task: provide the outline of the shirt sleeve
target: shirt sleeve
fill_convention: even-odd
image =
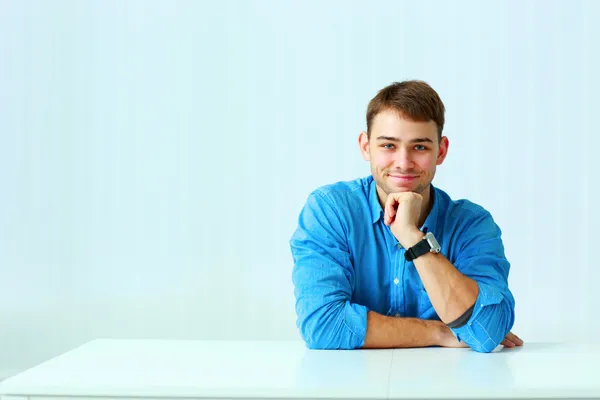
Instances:
[[[466,324],[461,327],[451,329],[459,341],[463,341],[476,351],[481,352],[490,352],[498,346],[512,327],[514,323],[514,311],[515,303],[514,298],[508,287],[508,277],[510,265],[504,254],[504,248],[501,238],[501,230],[494,221],[490,213],[485,211],[469,221],[468,228],[461,233],[461,247],[454,265],[459,271],[477,282],[479,290],[473,312]]]
[[[310,195],[300,214],[297,228],[289,242],[294,263],[292,277],[296,302],[297,325],[304,340],[310,349],[350,349],[363,347],[367,326],[367,307],[351,303],[354,281],[354,270],[348,248],[345,229],[335,208],[327,195],[317,190]]]

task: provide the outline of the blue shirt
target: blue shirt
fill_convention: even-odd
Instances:
[[[350,349],[363,347],[367,326],[367,312],[371,310],[387,316],[408,317],[440,320],[430,301],[414,264],[405,260],[405,250],[384,223],[383,211],[378,199],[375,181],[369,176],[354,181],[340,182],[318,188],[310,194],[300,214],[297,228],[289,242],[294,262],[292,277],[295,288],[297,325],[308,347],[314,349]],[[441,252],[460,272],[476,281],[479,287],[479,292],[472,315],[465,326],[451,329],[459,341],[463,341],[476,351],[490,352],[502,341],[514,324],[514,300],[507,283],[510,265],[505,256],[500,230],[489,212],[468,200],[453,201],[446,193],[431,185],[433,206],[421,230],[433,232],[441,247]]]

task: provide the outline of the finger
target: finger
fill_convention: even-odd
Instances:
[[[385,209],[385,220],[387,224],[391,223],[396,213],[396,209],[395,207],[397,203],[397,199],[392,195],[388,195],[388,198],[386,202]]]
[[[509,332],[506,337],[506,339],[508,339],[512,342],[517,346],[522,346],[523,344],[523,340],[511,332]]]
[[[507,339],[504,339],[501,343],[504,347],[511,348],[512,348],[516,347],[515,343]]]
[[[388,225],[391,220],[391,213],[393,209],[392,203],[393,201],[393,197],[390,195],[388,195],[388,197],[386,201],[384,213],[385,215],[385,220]]]
[[[509,332],[505,338],[505,339],[509,340],[515,344],[515,345],[519,346],[523,344],[523,341],[514,334],[511,332]]]

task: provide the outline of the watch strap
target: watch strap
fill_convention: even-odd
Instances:
[[[431,246],[427,240],[423,239],[417,243],[417,244],[406,250],[405,254],[405,258],[407,261],[411,261],[422,255],[427,253],[431,250]]]

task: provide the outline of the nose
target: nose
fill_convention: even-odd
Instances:
[[[414,163],[412,159],[411,152],[404,148],[400,148],[397,152],[397,157],[395,161],[395,167],[402,171],[406,171],[410,170],[414,168]]]

